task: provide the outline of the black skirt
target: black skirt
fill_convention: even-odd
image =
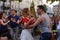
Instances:
[[[9,38],[7,39],[12,39],[12,38],[9,31],[7,30],[4,31],[0,30],[0,37],[3,37],[7,36]]]

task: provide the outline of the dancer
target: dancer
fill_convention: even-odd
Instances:
[[[58,19],[59,21],[58,22],[57,29],[58,33],[58,37],[57,40],[60,40],[60,16]]]
[[[31,33],[31,28],[29,29],[23,29],[21,35],[20,39],[23,40],[34,40]],[[28,8],[24,8],[22,12],[23,16],[22,17],[22,21],[23,27],[21,28],[24,28],[24,25],[31,19],[31,15],[29,13],[29,9]],[[32,23],[31,21],[30,26]],[[27,27],[28,27],[28,26],[27,25]]]
[[[34,24],[30,25],[29,26],[29,21],[26,25],[25,23],[25,28],[31,28],[35,27],[35,26],[39,25],[40,31],[41,32],[40,39],[38,40],[51,40],[52,36],[52,33],[50,25],[50,19],[46,12],[44,8],[44,6],[40,5],[39,4],[37,11],[40,16],[38,18]],[[32,18],[32,20],[33,20],[33,19]],[[30,21],[31,21],[31,20],[30,19]],[[29,27],[27,27],[27,26],[28,26]]]
[[[17,12],[14,8],[13,10],[12,8],[10,16],[8,18],[10,19],[10,23],[9,24],[11,28],[10,30],[12,38],[14,39],[12,40],[18,40],[18,28],[19,30],[18,26],[20,22],[19,17],[18,15],[17,17]]]
[[[7,15],[6,17],[5,12],[1,12],[0,15],[0,37],[2,37],[2,33],[4,36],[4,33],[8,33],[6,34],[10,36],[7,37],[11,39],[10,32],[9,34],[8,27],[7,26],[10,21],[8,20],[7,19]]]

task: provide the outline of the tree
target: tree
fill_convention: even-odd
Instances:
[[[19,0],[19,2],[22,2],[22,0]]]
[[[47,7],[44,3],[43,7],[44,6],[45,13],[47,11]]]
[[[36,18],[35,8],[34,7],[34,2],[32,1],[30,9],[31,13],[33,13]]]

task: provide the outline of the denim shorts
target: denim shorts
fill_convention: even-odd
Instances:
[[[46,33],[42,33],[40,36],[40,39],[38,40],[51,40],[52,38],[52,33],[44,32]]]

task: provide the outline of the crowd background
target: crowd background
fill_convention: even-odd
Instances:
[[[52,24],[50,25],[52,29],[52,40],[57,40],[58,37],[58,30],[57,30],[57,27],[59,23],[60,16],[54,14],[52,14],[52,17],[50,17],[51,21]],[[18,16],[16,20],[18,20],[18,19],[21,20],[23,16],[27,16],[25,14],[22,15],[21,13],[22,13],[23,10],[21,10],[21,12],[18,12],[17,10],[14,9],[6,8],[9,9],[9,12],[6,10],[6,12],[3,11],[2,13],[5,13],[6,14],[6,16],[3,17],[6,17],[7,15],[8,19],[10,20],[10,17],[9,17],[11,13],[12,10],[15,11],[13,12],[14,13],[14,12],[17,13],[18,15],[17,15]],[[18,37],[17,37],[14,35],[14,37],[18,38],[19,39],[22,30],[22,24],[21,24],[22,22],[19,23],[19,25],[18,25],[18,31],[17,28],[16,29],[14,29],[14,33],[15,33],[15,31],[16,31],[16,34],[18,34]],[[4,33],[1,35],[2,38],[6,38],[6,36],[8,36],[10,40],[12,37],[9,36],[9,35],[12,35],[13,36],[13,31],[11,31],[11,28],[10,25],[7,26],[8,27],[9,32],[8,33]],[[31,16],[34,16],[35,18],[38,18],[38,17],[36,17],[36,14],[35,14],[36,13],[33,5],[35,4],[33,2],[31,8],[30,12],[29,12]],[[40,34],[39,28],[38,27],[36,27],[34,29],[32,29],[33,31],[31,33],[33,36],[36,36]],[[50,13],[48,13],[48,16]],[[7,12],[9,13],[7,14]],[[20,13],[21,15],[19,15]],[[9,34],[12,33],[12,34]],[[14,21],[14,22],[16,22]],[[9,33],[9,32],[11,32]],[[15,38],[14,39],[15,40]],[[46,7],[45,7],[46,8]],[[5,9],[4,9],[5,10]],[[19,14],[18,13],[19,13]],[[14,24],[15,25],[15,24]],[[3,30],[3,29],[2,29]],[[17,30],[17,31],[16,30]],[[6,40],[7,40],[7,39]]]
[[[17,22],[17,25],[15,23],[12,23],[8,25],[9,22],[6,24],[7,26],[6,27],[7,27],[7,30],[5,31],[6,28],[2,28],[2,29],[0,29],[0,30],[3,30],[3,32],[0,32],[1,34],[0,34],[0,37],[5,38],[6,36],[10,39],[14,38],[14,40],[17,40],[18,39],[19,40],[19,37],[20,37],[21,32],[23,30],[22,27],[23,25],[22,24],[23,22],[26,21],[25,18],[23,22],[20,21],[22,20],[23,16],[26,17],[27,15],[30,15],[31,17],[35,17],[36,18],[33,14],[32,15],[30,11],[28,11],[28,8],[26,8],[22,10],[22,15],[21,16],[19,16],[16,14],[17,12],[15,9],[11,9],[11,11],[9,12],[9,16],[6,15],[6,12],[3,11],[3,12],[0,13],[0,16],[3,15],[3,18],[1,18],[6,20],[6,22],[9,21],[9,20],[12,21],[13,20],[13,22]],[[59,20],[60,19],[60,16],[53,15],[52,17],[49,18],[51,19],[51,25],[50,26],[52,28],[52,40],[57,40],[57,37],[58,37],[57,25],[58,26]],[[32,29],[32,32],[31,33],[33,36],[36,36],[40,34],[39,28],[38,27],[36,27]],[[10,18],[16,18],[16,19],[10,19]],[[29,12],[29,14],[27,14],[27,12]],[[18,25],[18,27],[16,27]],[[11,37],[11,35],[13,36]],[[14,15],[12,16],[12,15]],[[15,21],[15,20],[17,20]],[[12,30],[12,29],[14,29]],[[7,30],[9,30],[7,31]],[[10,34],[10,33],[12,33]],[[25,14],[26,13],[26,14]],[[15,37],[15,38],[14,37]],[[17,38],[17,39],[16,38]],[[6,40],[7,40],[7,39]]]

